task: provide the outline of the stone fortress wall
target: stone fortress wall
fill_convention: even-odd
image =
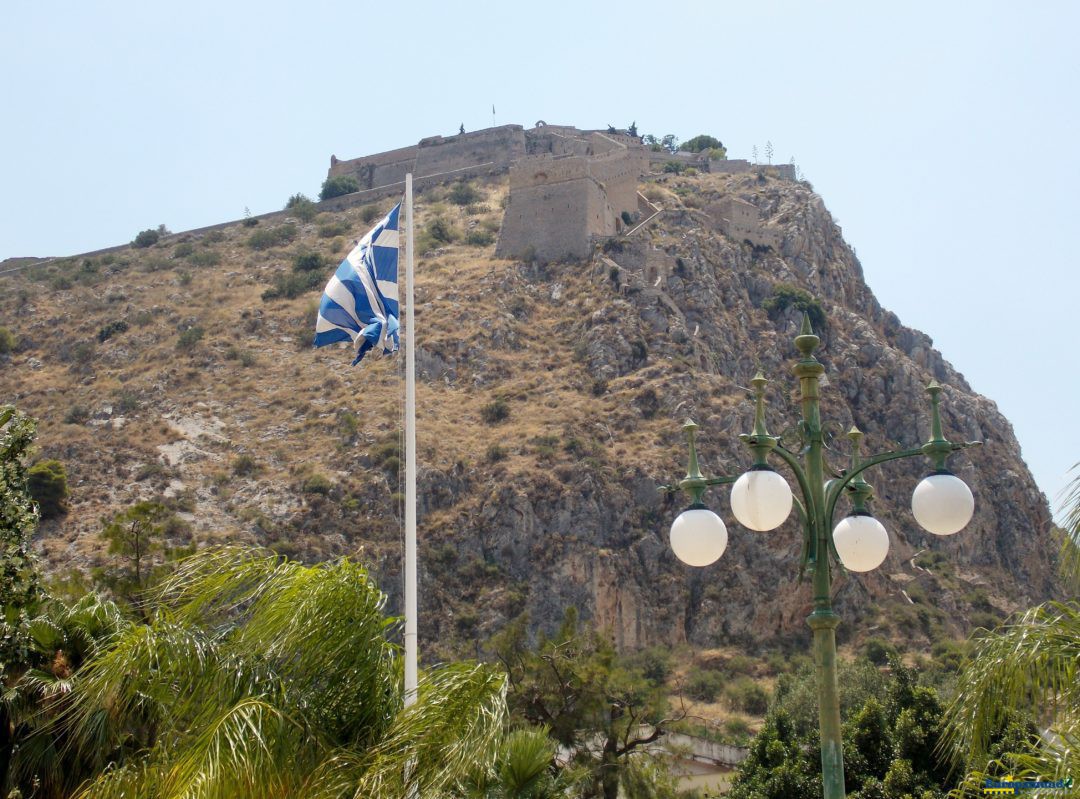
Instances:
[[[793,165],[754,165],[742,160],[712,160],[700,154],[653,152],[625,132],[589,131],[568,126],[548,125],[541,121],[528,130],[519,125],[505,125],[453,136],[426,137],[416,145],[355,159],[340,160],[332,156],[328,177],[350,175],[358,181],[360,192],[325,202],[351,205],[359,196],[374,197],[403,184],[407,172],[412,172],[419,185],[509,172],[510,192],[495,252],[498,257],[532,256],[541,260],[582,259],[591,255],[596,239],[625,233],[625,219],[640,220],[638,182],[651,171],[659,171],[664,163],[675,160],[703,171],[732,173],[762,171],[780,178],[795,180]],[[731,198],[708,209],[722,233],[756,245],[779,246],[778,236],[761,225],[755,206]]]

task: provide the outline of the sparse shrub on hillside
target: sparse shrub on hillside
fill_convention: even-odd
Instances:
[[[91,413],[89,408],[81,404],[75,404],[70,407],[65,415],[64,419],[65,423],[79,425],[85,424],[90,417]]]
[[[449,202],[461,206],[466,206],[478,202],[482,197],[479,191],[470,183],[463,180],[455,182],[447,193],[446,197]]]
[[[720,694],[724,687],[724,677],[719,672],[706,669],[697,669],[686,681],[685,692],[691,697],[697,700],[707,702],[714,702]]]
[[[887,664],[891,656],[895,656],[897,652],[896,648],[889,642],[881,638],[875,637],[871,637],[866,640],[863,645],[863,653],[870,662],[880,666]]]
[[[687,167],[683,172],[684,176],[690,177],[697,176],[699,173],[698,169],[694,167]],[[694,205],[693,207],[701,207],[698,205]],[[684,204],[686,199],[684,198]]]
[[[290,223],[286,223],[277,227],[260,230],[253,233],[247,240],[247,246],[256,250],[264,250],[290,243],[294,240],[297,234],[296,226]]]
[[[623,252],[625,248],[624,242],[620,239],[616,238],[607,238],[602,246],[603,252],[609,254],[613,253],[617,254]]]
[[[297,272],[301,272],[322,271],[327,265],[326,259],[319,253],[312,251],[304,251],[299,253],[294,257],[293,266],[293,270]]]
[[[302,193],[298,193],[291,196],[286,203],[285,210],[290,211],[300,219],[305,222],[309,222],[315,217],[318,212],[317,205]]]
[[[508,457],[507,449],[498,444],[491,444],[486,451],[486,458],[488,462],[495,463],[504,460]]]
[[[262,466],[251,456],[247,454],[241,454],[233,461],[232,468],[233,474],[244,477],[254,475],[262,470]]]
[[[359,191],[360,187],[356,179],[351,176],[334,176],[326,179],[322,185],[319,197],[320,200],[325,200]]]
[[[426,231],[431,238],[440,243],[451,243],[457,239],[458,235],[451,222],[443,217],[436,217],[427,226]]]
[[[213,250],[204,250],[193,253],[188,260],[194,266],[200,267],[215,266],[221,264],[221,257],[219,253]]]
[[[319,238],[332,238],[345,235],[349,232],[349,225],[343,220],[334,220],[319,226],[318,231]],[[371,220],[365,220],[366,223]]]
[[[177,339],[176,349],[187,352],[194,349],[204,336],[204,329],[199,326],[192,326],[183,331]]]
[[[663,173],[681,174],[685,167],[682,163],[675,161],[669,161],[664,164],[663,169]]]
[[[160,240],[161,236],[160,231],[153,229],[146,229],[137,234],[133,241],[134,246],[141,248],[147,248],[152,246]]]
[[[204,245],[210,245],[224,242],[226,239],[225,233],[221,230],[212,230],[204,235],[202,241]]]
[[[173,256],[176,258],[186,258],[190,256],[194,253],[195,249],[193,244],[189,242],[183,242],[174,247]]]
[[[71,289],[74,284],[70,277],[67,274],[61,273],[52,278],[50,282],[50,287],[55,291],[62,291]]]
[[[115,320],[108,323],[99,329],[97,336],[98,342],[103,343],[117,334],[122,333],[127,331],[129,326],[127,322],[123,320]]]
[[[741,677],[726,686],[724,692],[727,699],[733,709],[753,715],[763,715],[768,709],[769,696],[767,690],[748,677]]]
[[[11,353],[15,349],[16,343],[15,335],[6,327],[0,325],[0,355]]]
[[[317,288],[324,282],[324,275],[318,271],[292,272],[279,274],[275,277],[273,286],[265,290],[260,297],[264,301],[269,301],[277,299],[293,299]],[[310,345],[309,340],[305,346]]]
[[[180,286],[189,286],[193,280],[193,276],[191,272],[186,270],[180,270],[177,276],[178,282]]]
[[[365,224],[373,222],[377,218],[383,215],[378,205],[373,204],[364,206],[361,211],[361,219]]]
[[[813,328],[819,332],[825,329],[826,323],[826,317],[820,302],[806,291],[796,286],[786,283],[778,283],[773,286],[772,295],[764,300],[762,307],[768,314],[771,319],[775,320],[789,307],[793,307],[808,314]]]
[[[465,243],[472,246],[487,246],[493,243],[494,239],[490,232],[477,228],[467,232],[465,239]]]
[[[644,418],[650,419],[656,416],[660,409],[660,400],[658,395],[654,388],[647,386],[640,391],[634,402]]]
[[[501,397],[497,397],[492,401],[481,407],[481,417],[483,421],[489,424],[495,424],[506,420],[510,414],[510,408],[505,398]]]
[[[66,513],[69,494],[65,467],[59,460],[47,459],[34,464],[27,472],[27,488],[30,495],[39,506],[41,519],[49,519]]]
[[[632,225],[633,220],[631,214],[627,211],[622,211],[620,216],[622,221],[624,225],[628,226]]]
[[[326,477],[318,473],[314,473],[304,480],[301,486],[302,492],[306,494],[319,494],[325,496],[329,494],[333,487],[331,481]]]

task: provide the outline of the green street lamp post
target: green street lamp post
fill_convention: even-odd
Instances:
[[[966,526],[975,508],[970,488],[945,468],[949,454],[980,442],[951,443],[942,434],[939,407],[941,387],[933,380],[927,388],[931,403],[931,437],[921,448],[891,451],[863,459],[860,452],[862,435],[855,427],[847,434],[852,443],[851,467],[833,472],[824,461],[824,444],[819,406],[819,380],[825,368],[813,355],[820,341],[804,314],[800,334],[793,340],[801,356],[793,368],[800,382],[801,418],[798,427],[803,447],[796,453],[766,431],[764,409],[765,379],[760,373],[751,381],[756,404],[753,433],[739,437],[754,452],[754,466],[741,476],[705,477],[699,469],[695,443],[696,424],[689,420],[683,425],[689,449],[687,476],[676,484],[660,488],[671,493],[685,491],[691,499],[690,507],[677,517],[671,527],[671,545],[676,555],[690,566],[706,566],[719,559],[727,545],[727,530],[722,520],[702,503],[709,486],[731,484],[731,506],[737,521],[755,531],[770,531],[783,523],[794,507],[802,524],[804,537],[799,574],[812,573],[814,607],[807,620],[813,634],[818,680],[823,793],[825,799],[843,799],[845,793],[836,666],[835,630],[840,622],[831,601],[832,564],[830,555],[850,571],[867,572],[882,564],[888,551],[888,533],[866,508],[874,493],[862,475],[867,469],[887,461],[918,456],[930,457],[935,469],[917,485],[912,498],[912,512],[923,529],[938,535],[951,535]],[[769,456],[779,457],[794,474],[801,498],[794,497],[788,483],[768,465]],[[834,526],[833,519],[839,499],[846,494],[852,505],[851,513]]]

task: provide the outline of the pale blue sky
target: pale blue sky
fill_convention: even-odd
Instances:
[[[1052,502],[1080,454],[1075,316],[1079,286],[1072,242],[1080,188],[1079,4],[1063,2],[845,3],[804,2],[516,3],[51,2],[6,3],[0,40],[0,256],[70,254],[128,241],[141,229],[163,223],[176,231],[276,209],[295,191],[316,195],[332,152],[343,159],[413,143],[424,136],[489,126],[494,103],[497,123],[546,121],[588,127],[637,123],[641,132],[717,135],[738,158],[772,140],[778,162],[794,157],[842,225],[879,300],[909,325],[929,333],[947,358],[1012,420],[1029,464]]]

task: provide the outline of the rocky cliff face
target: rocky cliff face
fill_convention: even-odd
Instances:
[[[841,468],[849,458],[843,434],[853,423],[865,432],[867,451],[916,446],[929,435],[925,385],[932,377],[946,386],[943,421],[949,438],[984,441],[950,460],[976,496],[976,516],[964,532],[943,540],[920,531],[909,513],[910,492],[929,466],[921,461],[890,463],[867,475],[877,494],[874,510],[892,535],[890,556],[875,573],[838,576],[835,589],[843,637],[870,630],[924,643],[1049,596],[1054,588],[1048,507],[1023,463],[1010,425],[931,345],[878,304],[822,200],[807,186],[755,175],[656,178],[642,188],[666,210],[631,239],[616,239],[586,263],[540,264],[494,259],[483,235],[431,250],[419,262],[421,633],[430,656],[449,655],[526,609],[537,626],[552,626],[569,603],[612,631],[620,645],[759,643],[805,635],[810,587],[796,582],[801,537],[792,520],[773,533],[751,533],[733,522],[724,490],[709,497],[729,525],[729,550],[706,570],[685,568],[672,556],[665,537],[680,503],[655,491],[685,472],[680,423],[695,418],[704,465],[713,473],[740,473],[751,461],[736,435],[751,428],[753,409],[744,386],[759,368],[770,378],[768,423],[775,434],[797,419],[796,382],[790,372],[802,301],[822,312],[823,416],[835,436],[829,460]],[[265,250],[243,226],[204,236],[174,236],[152,248],[34,267],[5,280],[0,319],[21,341],[0,372],[0,394],[41,419],[41,454],[66,461],[74,483],[70,514],[43,526],[40,548],[54,570],[91,567],[107,558],[96,536],[102,516],[144,497],[163,496],[191,522],[194,541],[245,540],[311,559],[352,553],[370,562],[395,603],[399,595],[399,363],[371,361],[348,371],[346,353],[307,350],[318,287],[292,300],[261,298],[265,288],[286,275],[299,248],[339,259],[366,226],[357,208],[312,220],[263,221],[262,227],[293,229]],[[419,228],[439,218],[461,237],[496,227],[505,185],[485,185],[486,203],[456,208],[437,189],[419,197]],[[728,196],[752,203],[783,244],[768,250],[726,237],[710,208]],[[129,328],[96,342],[104,326],[117,320]]]

